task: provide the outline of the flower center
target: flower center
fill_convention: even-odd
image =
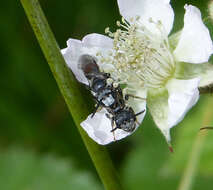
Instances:
[[[114,39],[113,44],[113,50],[106,56],[101,55],[101,62],[104,64],[109,64],[113,66],[113,68],[111,72],[115,72],[117,76],[120,83],[125,83],[127,84],[132,83],[142,85],[146,87],[156,88],[163,87],[168,80],[173,74],[175,69],[175,64],[173,56],[170,50],[167,33],[165,31],[163,26],[160,22],[154,23],[150,18],[150,23],[156,26],[156,27],[160,34],[153,33],[146,28],[139,20],[139,16],[135,19],[130,19],[131,25],[125,20],[123,18],[121,24],[118,20],[117,24],[120,28],[113,33],[107,27],[105,32]]]

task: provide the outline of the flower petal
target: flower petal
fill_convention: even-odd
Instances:
[[[185,10],[186,10],[184,18],[184,26],[180,36],[179,42],[174,52],[175,57],[177,61],[181,61],[185,62],[194,63],[194,64],[207,62],[209,58],[213,52],[213,45],[209,32],[208,28],[203,23],[199,9],[194,6],[190,5],[185,5]]]
[[[77,80],[82,83],[87,84],[88,84],[88,82],[81,69],[78,68],[78,62],[81,55],[88,54],[94,56],[96,56],[97,52],[102,52],[103,54],[111,49],[113,45],[113,40],[110,38],[106,36],[99,34],[93,33],[95,34],[90,34],[84,37],[82,41],[74,39],[69,39],[67,42],[67,48],[61,50],[63,56],[68,66],[72,71],[76,77]]]
[[[150,18],[155,22],[161,21],[164,27],[166,32],[169,34],[173,26],[174,14],[173,10],[170,4],[170,0],[117,0],[120,12],[121,15],[128,21],[130,21],[130,18],[135,18],[136,16],[140,16],[140,19],[145,26],[152,32],[156,32],[156,26],[152,23],[149,22]]]
[[[157,126],[161,131],[165,137],[168,143],[170,143],[170,128],[171,128],[176,125],[183,119],[185,115],[192,106],[197,102],[199,98],[199,94],[198,87],[200,79],[198,78],[193,78],[195,79],[188,80],[184,80],[172,79],[168,82],[166,86],[167,90],[163,89],[153,90],[149,93],[147,103],[152,116]]]
[[[83,46],[81,41],[80,40],[70,39],[67,42],[68,47],[64,49],[61,50],[61,52],[68,66],[72,71],[78,81],[87,85],[88,85],[88,82],[82,70],[78,68],[78,61],[81,55],[86,54],[83,51]]]
[[[96,47],[100,49],[100,48],[105,50],[106,49],[112,49],[113,47],[113,40],[107,36],[101,35],[102,34],[92,33],[94,34],[89,34],[85,36],[82,40],[83,44],[87,47],[89,48],[89,47],[93,48]]]
[[[184,117],[191,107],[195,105],[199,98],[199,94],[198,87],[200,80],[200,78],[195,78],[193,79],[187,80],[183,80],[173,79],[168,82],[167,87],[169,95],[168,104],[169,108],[168,117],[168,125],[170,128],[178,124]]]
[[[126,132],[120,129],[117,129],[113,132],[111,132],[112,128],[111,121],[109,118],[107,118],[105,114],[108,112],[104,108],[95,114],[93,118],[91,118],[91,115],[88,116],[86,120],[81,123],[81,125],[85,131],[86,131],[90,138],[91,138],[99,144],[101,145],[105,145],[124,138],[128,136],[132,133]]]
[[[167,142],[169,143],[170,141],[170,128],[167,121],[168,119],[168,93],[166,89],[151,89],[153,90],[149,90],[147,100],[147,105],[155,123],[165,137]]]
[[[190,79],[198,77],[201,79],[199,85],[199,87],[203,87],[208,86],[211,84],[213,84],[213,64],[208,63],[198,64],[192,64],[181,62],[183,63],[177,63],[176,66],[176,70],[175,77],[181,79]]]

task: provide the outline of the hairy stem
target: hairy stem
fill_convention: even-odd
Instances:
[[[91,111],[91,105],[88,101],[85,91],[83,91],[79,84],[75,79],[73,75],[67,67],[54,36],[50,28],[43,12],[39,4],[38,0],[20,0],[22,5],[23,6],[30,23],[34,31],[43,52],[46,58],[52,72],[55,78],[59,88],[65,100],[71,114],[78,129],[85,144],[93,162],[102,181],[106,190],[118,190],[122,189],[119,180],[108,153],[105,147],[97,144],[87,136],[80,126],[80,124],[88,115]]]

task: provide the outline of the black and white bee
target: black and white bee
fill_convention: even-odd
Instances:
[[[117,129],[121,129],[127,132],[132,132],[136,129],[137,116],[145,112],[144,110],[136,114],[132,108],[126,105],[126,102],[130,96],[135,97],[131,95],[127,95],[123,96],[123,93],[120,85],[114,85],[114,81],[111,77],[109,73],[101,72],[97,63],[95,57],[85,54],[80,57],[78,65],[83,72],[89,83],[88,87],[92,94],[96,102],[96,106],[94,111],[91,117],[93,117],[97,111],[99,107],[103,107],[109,112],[105,115],[111,120],[112,128],[111,132],[113,132]]]

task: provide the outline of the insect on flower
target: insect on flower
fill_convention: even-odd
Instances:
[[[145,110],[143,114],[139,114],[137,117],[138,122],[141,123],[148,107],[150,113],[156,125],[165,137],[168,144],[171,144],[170,130],[180,122],[191,108],[196,104],[199,98],[199,89],[213,84],[213,65],[208,63],[209,58],[213,53],[213,45],[209,31],[203,22],[201,13],[199,9],[192,5],[185,5],[184,25],[181,31],[174,34],[170,34],[174,21],[174,12],[170,4],[170,0],[135,0],[134,2],[127,0],[117,0],[120,13],[122,17],[117,23],[119,28],[112,32],[107,27],[105,32],[108,36],[95,33],[86,35],[82,40],[70,39],[67,42],[67,47],[61,51],[68,66],[72,71],[78,81],[87,85],[93,88],[94,81],[89,80],[83,71],[78,66],[79,60],[82,55],[88,54],[96,58],[98,67],[92,67],[92,72],[98,71],[95,75],[103,78],[100,85],[107,85],[103,88],[109,91],[109,96],[99,91],[91,91],[96,99],[97,106],[103,108],[99,111],[94,113],[81,123],[82,127],[93,140],[102,145],[108,144],[116,140],[113,138],[111,121],[116,122],[117,113],[110,106],[121,100],[122,110],[131,113],[128,117],[131,118],[142,110]],[[133,133],[122,130],[118,127],[114,132],[117,141]],[[145,98],[145,99],[130,98],[127,102],[125,99],[125,94],[130,94]],[[123,83],[126,87],[122,89],[120,93],[113,83],[117,84],[118,89]],[[135,132],[139,124],[134,120],[136,126],[133,132]],[[110,114],[110,120],[105,116]],[[125,117],[121,115],[121,120]],[[111,80],[112,85],[108,84]],[[115,128],[120,125],[116,124]],[[103,96],[103,100],[99,98]],[[134,110],[132,113],[130,109]]]
[[[97,103],[94,111],[91,118],[95,115],[99,107],[103,107],[107,109],[106,117],[111,119],[112,130],[113,134],[116,129],[121,129],[127,132],[132,132],[135,130],[137,119],[135,117],[145,112],[144,110],[136,114],[132,108],[126,105],[126,102],[131,95],[126,94],[124,98],[120,85],[116,84],[114,80],[111,78],[109,73],[101,72],[96,62],[95,57],[85,54],[80,57],[79,61],[78,66],[83,72],[89,83],[88,87]],[[136,97],[132,96],[134,98],[140,98]]]

